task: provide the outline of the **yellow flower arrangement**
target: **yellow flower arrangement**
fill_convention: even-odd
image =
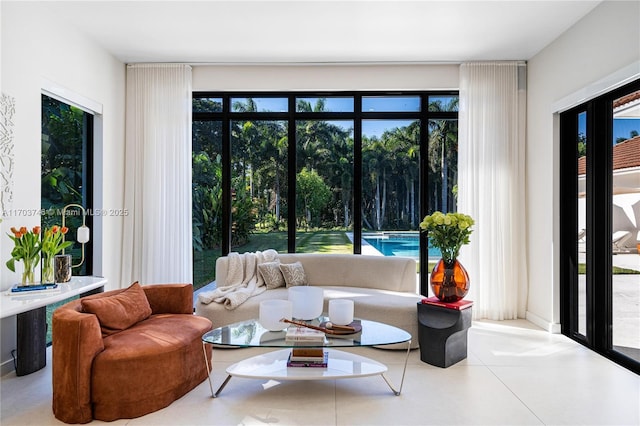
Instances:
[[[426,231],[431,241],[432,245],[440,249],[444,263],[451,264],[455,261],[459,254],[460,248],[464,245],[470,243],[469,236],[473,231],[471,228],[475,222],[470,216],[460,213],[444,213],[437,211],[432,214],[425,217],[420,225],[421,230]]]

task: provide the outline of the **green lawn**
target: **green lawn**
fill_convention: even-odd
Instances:
[[[296,251],[300,253],[353,253],[353,246],[343,231],[323,231],[297,232]],[[271,248],[283,253],[287,253],[287,232],[267,232],[263,233],[255,233],[251,235],[250,242],[242,246],[234,247],[233,251],[242,252],[253,252],[266,249]]]
[[[616,275],[621,274],[621,275],[628,274],[640,274],[640,271],[613,266],[612,269],[612,274]],[[586,265],[584,264],[579,264],[578,267],[578,274],[586,274]]]

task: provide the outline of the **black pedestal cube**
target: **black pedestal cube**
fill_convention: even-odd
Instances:
[[[472,321],[472,308],[457,309],[417,302],[419,329],[420,361],[439,367],[446,368],[466,358],[467,354],[467,331]]]

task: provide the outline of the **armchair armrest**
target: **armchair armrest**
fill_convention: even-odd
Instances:
[[[193,286],[190,284],[151,284],[141,286],[144,290],[152,310],[153,314],[167,313],[182,314],[193,314]]]
[[[87,423],[93,419],[91,400],[91,373],[93,361],[96,355],[104,350],[104,346],[99,322],[95,315],[80,312],[80,302],[76,300],[62,306],[55,310],[52,319],[52,368],[53,402],[52,408],[56,418],[68,423]]]

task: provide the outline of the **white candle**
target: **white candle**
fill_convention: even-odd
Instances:
[[[354,304],[353,300],[347,299],[331,299],[329,301],[328,310],[329,318],[331,322],[337,325],[347,325],[353,322],[354,312]]]

